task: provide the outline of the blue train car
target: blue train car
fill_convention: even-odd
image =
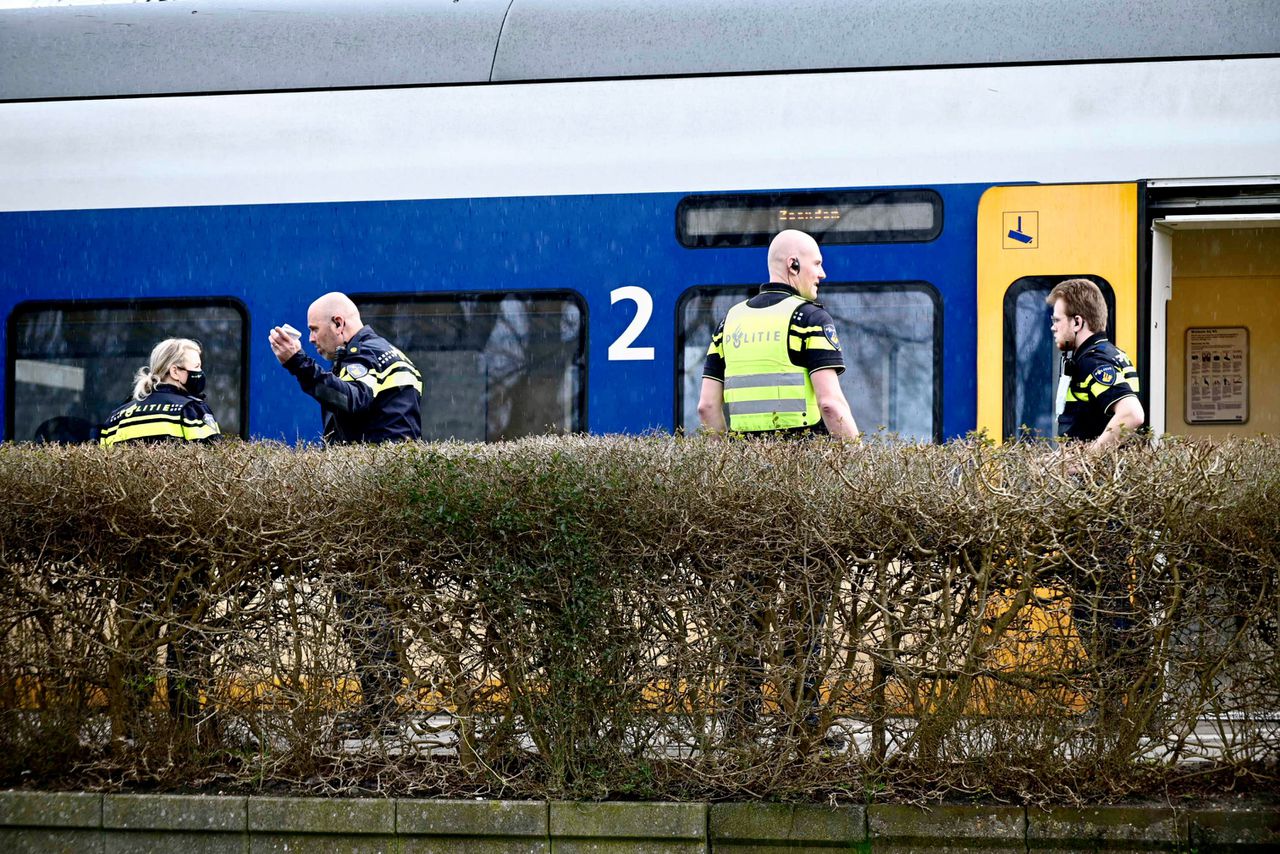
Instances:
[[[353,294],[366,321],[407,351],[427,378],[423,411],[427,436],[485,440],[553,430],[628,432],[695,427],[697,386],[710,334],[726,308],[763,280],[763,251],[728,246],[693,250],[677,235],[677,209],[692,218],[688,195],[621,195],[143,209],[5,214],[2,252],[25,261],[6,281],[12,400],[8,436],[31,439],[49,417],[72,416],[88,421],[127,395],[130,377],[155,339],[182,332],[204,342],[211,400],[228,429],[271,438],[314,438],[319,424],[315,407],[276,363],[265,341],[269,326],[289,320],[302,327],[308,301],[331,289]],[[942,376],[967,372],[963,354],[974,350],[974,272],[972,238],[979,186],[957,186],[938,191],[885,191],[880,198],[928,196],[923,216],[937,218],[921,242],[823,246],[831,278],[821,292],[844,330],[849,390],[862,419],[925,440],[963,432],[973,427],[972,378],[945,388]],[[779,199],[772,194],[755,197],[698,196],[707,205],[724,198],[775,207]],[[842,197],[864,195],[829,193],[812,210],[836,210]],[[785,201],[797,217],[807,208]],[[818,194],[794,193],[801,204]]]

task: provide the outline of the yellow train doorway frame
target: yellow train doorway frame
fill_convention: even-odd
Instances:
[[[1001,186],[988,189],[979,200],[977,235],[977,428],[999,442],[1004,436],[1004,300],[1007,289],[1021,278],[1032,276],[1098,275],[1111,284],[1115,298],[1116,345],[1130,354],[1137,354],[1138,306],[1137,276],[1138,242],[1138,185],[1134,183],[1106,184]]]

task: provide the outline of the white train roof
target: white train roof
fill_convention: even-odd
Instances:
[[[1280,55],[1280,3],[1269,0],[965,0],[446,0],[171,0],[0,9],[0,101],[377,87],[768,72]]]

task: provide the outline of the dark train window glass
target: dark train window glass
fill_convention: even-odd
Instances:
[[[245,407],[246,317],[242,307],[229,301],[135,302],[78,302],[18,305],[9,322],[8,397],[8,436],[15,440],[89,441],[110,412],[130,397],[135,373],[148,363],[152,347],[168,337],[192,338],[202,345],[202,360],[207,379],[207,399],[224,434],[243,434]]]
[[[1045,303],[1046,297],[1059,282],[1074,278],[1085,278],[1097,284],[1102,292],[1108,308],[1108,336],[1114,341],[1115,298],[1110,283],[1096,275],[1025,276],[1014,282],[1006,292],[1004,300],[1004,403],[1003,426],[1005,438],[1023,435],[1039,438],[1055,437],[1057,423],[1056,396],[1061,370],[1061,356],[1054,344],[1051,329],[1052,308]]]
[[[493,441],[547,433],[561,434],[586,429],[586,309],[579,296],[566,292],[530,292],[453,295],[355,296],[363,321],[406,353],[421,371],[424,387],[422,414],[424,438]]]
[[[908,439],[928,441],[941,438],[941,302],[935,288],[927,283],[861,284],[826,284],[822,285],[821,302],[833,317],[840,338],[846,369],[839,380],[860,429],[871,433],[883,428]],[[690,289],[682,296],[678,310],[678,380],[677,423],[690,433],[698,429],[697,404],[701,388],[703,363],[714,331],[730,307],[756,293],[756,287],[715,288],[703,287]]]
[[[922,189],[900,190],[718,195],[689,196],[682,200],[677,207],[677,234],[681,244],[689,248],[766,246],[781,229],[794,228],[810,233],[821,244],[843,244],[921,242],[933,240],[941,233],[943,218],[942,198],[935,191]]]

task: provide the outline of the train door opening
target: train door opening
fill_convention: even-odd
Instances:
[[[977,237],[977,351],[975,369],[978,400],[977,428],[994,439],[1048,438],[1056,434],[1056,391],[1062,365],[1050,331],[1051,310],[1044,299],[1056,284],[1069,278],[1086,278],[1098,285],[1108,304],[1108,333],[1120,347],[1134,353],[1137,333],[1137,257],[1138,187],[1135,183],[1121,184],[1000,186],[986,190],[979,203]],[[1026,610],[1027,641],[1008,663],[1035,668],[1035,657],[1047,654],[1047,646],[1030,638],[1069,637],[1073,634],[1070,598],[1060,589],[1036,587],[1037,603]]]
[[[1230,188],[1200,195],[1183,188],[1155,185],[1149,209],[1151,238],[1148,345],[1149,373],[1148,424],[1154,433],[1198,437],[1253,436],[1280,432],[1280,385],[1268,378],[1271,367],[1280,361],[1280,198],[1275,187]]]

